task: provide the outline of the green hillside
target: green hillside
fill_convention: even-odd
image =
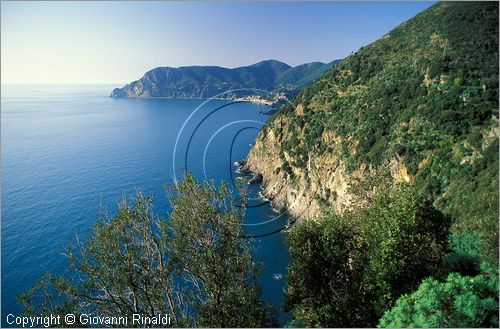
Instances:
[[[176,68],[168,67],[159,67],[147,72],[142,78],[121,88],[116,88],[111,92],[111,97],[156,97],[179,98],[208,98],[213,97],[221,93],[237,89],[247,88],[263,90],[269,92],[268,96],[250,91],[246,92],[240,91],[236,94],[226,94],[220,97],[233,98],[256,95],[270,99],[276,96],[281,95],[291,98],[322,75],[338,61],[327,63],[314,62],[292,67],[282,62],[274,60],[267,60],[251,65],[232,69],[215,66],[189,66]]]
[[[390,308],[396,297],[414,290],[425,276],[443,277],[454,270],[464,275],[484,273],[478,268],[480,263],[498,265],[498,63],[498,2],[443,2],[435,5],[343,60],[279,111],[261,132],[247,160],[250,169],[264,175],[264,187],[278,207],[288,208],[291,214],[303,221],[312,218],[323,222],[328,232],[313,239],[313,232],[321,232],[322,227],[306,228],[303,223],[296,226],[291,242],[293,263],[291,270],[316,265],[323,256],[305,257],[299,246],[331,238],[331,223],[337,218],[357,218],[358,223],[353,236],[361,235],[357,251],[369,232],[359,221],[376,221],[371,213],[359,214],[360,207],[386,213],[373,205],[373,200],[379,200],[376,192],[389,186],[389,191],[402,183],[412,185],[413,192],[409,194],[424,200],[450,220],[448,240],[434,255],[447,266],[445,273],[429,269],[412,278],[403,290],[387,277],[373,284],[372,293],[386,289],[385,297],[375,297],[367,292],[374,315],[381,316],[381,310]],[[341,310],[355,312],[352,307],[343,308],[339,305],[319,313],[316,307],[303,303],[307,298],[308,281],[299,274],[291,274],[288,293],[291,307],[307,325],[337,325],[319,314],[342,314]],[[395,254],[384,261],[399,264],[395,268],[409,268],[416,265],[412,251],[416,249],[402,241],[401,246],[407,253]],[[366,277],[376,272],[373,262],[383,245],[397,242],[379,236],[366,267]],[[365,318],[353,325],[376,325]],[[480,324],[463,320],[464,325],[491,325],[487,321]],[[404,226],[389,234],[402,234],[408,227]],[[319,300],[325,290],[321,289],[311,300]],[[322,286],[335,285],[330,277]],[[434,246],[438,238],[434,237],[427,242]],[[436,326],[446,326],[446,322],[436,322]],[[385,307],[374,306],[375,299]],[[384,326],[396,323],[386,319]],[[496,304],[498,313],[498,281]]]
[[[351,172],[362,166],[381,167],[388,159],[400,157],[417,186],[429,189],[443,209],[451,213],[461,222],[476,212],[469,207],[478,207],[482,214],[490,210],[497,214],[496,195],[486,194],[486,198],[477,198],[476,192],[497,191],[498,158],[498,3],[440,3],[398,27],[377,41],[345,59],[281,110],[266,126],[260,137],[265,144],[266,131],[273,130],[283,139],[279,150],[287,155],[286,168],[307,170],[306,163],[312,158],[325,154],[333,154],[346,164]],[[494,259],[498,251],[489,250]]]

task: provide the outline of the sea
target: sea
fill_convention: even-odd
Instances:
[[[7,314],[19,315],[22,309],[16,298],[18,294],[29,289],[44,272],[65,275],[71,275],[64,252],[67,247],[74,245],[77,237],[86,236],[102,212],[116,213],[118,201],[132,197],[138,191],[154,197],[155,214],[166,219],[170,210],[164,187],[182,178],[185,172],[191,172],[198,180],[209,179],[220,185],[223,180],[233,187],[240,178],[235,162],[246,157],[259,131],[270,116],[264,113],[270,108],[263,104],[215,99],[204,100],[182,99],[116,99],[108,96],[114,85],[1,85],[1,322],[5,327]],[[284,323],[289,316],[281,310],[289,255],[285,244],[287,216],[275,212],[265,198],[261,198],[259,185],[249,185],[245,226],[248,234],[256,237],[252,241],[255,257],[263,263],[263,269],[260,277],[263,289],[263,299],[272,303],[278,311],[279,320]]]

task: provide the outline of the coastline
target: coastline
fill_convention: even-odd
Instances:
[[[289,218],[287,226],[290,226],[294,224],[298,221],[300,221],[300,216],[297,216],[290,212],[290,211],[285,204],[277,202],[274,195],[269,194],[269,191],[266,193],[267,182],[264,176],[260,173],[252,171],[248,163],[247,159],[243,159],[233,163],[237,168],[236,172],[242,174],[246,174],[254,176],[247,184],[258,184],[260,188],[259,197],[270,204],[272,211],[280,215],[284,214],[286,213]],[[256,177],[260,177],[259,182],[251,183],[252,179],[255,179]]]
[[[116,97],[109,95],[110,98],[121,99],[169,99],[192,100],[226,100],[242,102],[247,102],[265,105],[269,106],[273,106],[280,103],[280,101],[270,101],[268,100],[249,97],[235,98],[213,97],[209,98],[187,97],[176,97],[154,96],[130,96]]]

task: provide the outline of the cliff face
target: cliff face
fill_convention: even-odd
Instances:
[[[114,89],[110,97],[156,97],[179,98],[209,98],[230,90],[245,88],[261,89],[271,93],[262,95],[268,98],[280,96],[290,98],[294,96],[303,88],[322,75],[338,61],[326,64],[318,62],[310,63],[292,67],[284,63],[273,60],[268,60],[253,65],[231,69],[214,66],[195,66],[174,68],[170,67],[160,67],[147,72],[142,78],[123,87]],[[241,96],[253,96],[252,91],[240,94],[225,94],[223,98],[235,98]]]
[[[266,125],[260,133],[247,159],[247,165],[253,172],[262,174],[264,191],[277,208],[287,208],[293,216],[303,219],[317,218],[328,207],[339,213],[351,208],[363,206],[365,194],[380,181],[392,184],[403,181],[416,184],[433,198],[435,204],[451,213],[457,199],[473,196],[473,191],[460,191],[458,187],[463,180],[472,179],[487,171],[493,181],[498,180],[498,3],[439,3],[394,29],[380,39],[345,59],[280,110]],[[492,213],[498,213],[498,205],[488,205]]]
[[[247,159],[246,165],[248,169],[255,173],[263,174],[263,195],[272,200],[273,207],[282,211],[286,209],[293,217],[301,219],[306,218],[314,218],[320,214],[324,201],[328,202],[337,212],[341,213],[351,205],[351,196],[348,190],[350,180],[355,177],[346,173],[345,167],[340,158],[332,154],[323,154],[309,158],[304,168],[292,167],[286,167],[294,159],[285,151],[284,153],[280,146],[283,142],[284,135],[277,132],[283,129],[268,129],[266,135],[259,135]],[[278,117],[273,122],[278,125],[287,125],[285,117]],[[353,175],[362,176],[364,170],[359,170]]]

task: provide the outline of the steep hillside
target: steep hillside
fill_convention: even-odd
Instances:
[[[378,40],[345,59],[280,110],[262,130],[247,160],[249,169],[264,176],[263,186],[277,208],[288,208],[292,215],[304,219],[315,218],[328,207],[339,213],[361,206],[374,183],[404,181],[413,183],[430,196],[437,207],[453,217],[452,229],[456,236],[469,234],[471,244],[480,241],[486,255],[496,261],[498,254],[498,3],[446,2],[439,3],[399,26]]]
[[[268,99],[282,95],[290,99],[313,81],[321,76],[338,61],[334,61],[327,64],[315,62],[292,67],[284,63],[274,60],[267,60],[248,66],[231,69],[214,66],[192,66],[175,68],[169,67],[158,67],[146,73],[142,78],[127,85],[122,88],[117,88],[112,91],[111,97],[157,97],[180,98],[209,98],[230,90],[245,88],[253,88],[272,92],[268,95],[259,95]],[[253,96],[253,92],[241,93],[235,94],[225,94],[224,98],[235,98],[241,96]]]

